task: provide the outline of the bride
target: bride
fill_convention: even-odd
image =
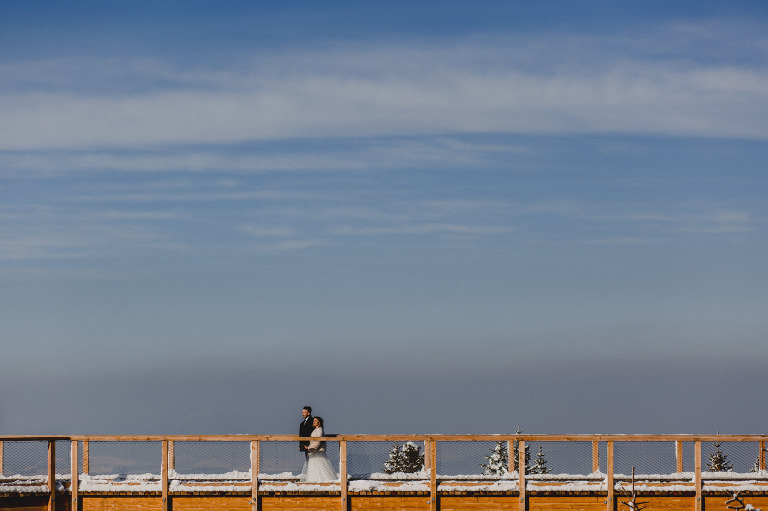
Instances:
[[[317,440],[311,440],[307,450],[308,454],[300,478],[301,482],[321,482],[334,481],[338,479],[338,475],[335,471],[331,463],[326,456],[326,442]],[[324,423],[321,417],[315,416],[313,423],[314,428],[310,437],[321,437],[324,435],[323,426]]]

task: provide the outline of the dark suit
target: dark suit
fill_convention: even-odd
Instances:
[[[299,436],[304,437],[310,437],[313,430],[314,430],[313,422],[313,418],[310,414],[305,420],[300,423],[299,430]],[[299,448],[306,453],[307,448],[309,444],[309,441],[300,441]]]

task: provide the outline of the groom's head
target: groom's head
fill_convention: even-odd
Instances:
[[[305,419],[311,415],[312,410],[311,406],[304,406],[302,410],[302,417]]]

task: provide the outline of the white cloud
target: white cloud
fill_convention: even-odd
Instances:
[[[231,143],[240,141],[311,137],[361,137],[479,132],[547,133],[630,132],[693,136],[765,138],[768,128],[768,72],[758,58],[751,62],[723,62],[719,56],[708,63],[693,49],[668,48],[673,58],[650,52],[624,39],[557,36],[553,38],[527,41],[495,39],[454,41],[446,46],[362,46],[354,50],[338,47],[319,50],[286,50],[283,54],[252,60],[244,71],[220,70],[190,72],[157,63],[123,62],[129,74],[122,81],[150,82],[146,74],[162,76],[164,85],[156,88],[78,90],[69,79],[42,87],[4,87],[2,94],[3,114],[0,118],[0,149],[12,150],[103,147],[131,147],[156,144]],[[87,73],[98,83],[110,81],[94,68]],[[752,39],[742,42],[760,58],[762,51]],[[187,162],[192,167],[210,165],[203,159]],[[667,33],[671,46],[679,41]]]

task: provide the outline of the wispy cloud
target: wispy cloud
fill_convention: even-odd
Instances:
[[[406,225],[383,227],[346,227],[340,228],[334,231],[334,235],[345,236],[366,236],[389,235],[417,235],[440,234],[476,235],[503,234],[513,231],[509,227],[504,227],[443,223],[423,223],[425,224]]]
[[[0,149],[11,150],[56,148],[117,147],[159,144],[216,143],[293,138],[382,136],[480,132],[539,133],[631,132],[682,135],[764,139],[768,130],[768,70],[761,64],[764,53],[757,36],[731,33],[756,57],[748,61],[730,56],[704,64],[697,49],[674,46],[694,37],[697,32],[665,28],[659,37],[669,44],[609,36],[521,40],[494,38],[454,41],[448,46],[412,43],[407,46],[367,44],[356,49],[329,46],[322,51],[286,49],[281,54],[242,62],[244,70],[183,70],[157,62],[119,62],[128,71],[122,82],[142,84],[132,91],[124,88],[82,91],[69,80],[43,79],[61,66],[53,62],[38,85],[6,83],[2,91],[3,114],[0,120]],[[76,66],[97,83],[109,81],[93,63]],[[158,78],[159,86],[148,86],[147,74]],[[187,165],[206,167],[204,158]]]

